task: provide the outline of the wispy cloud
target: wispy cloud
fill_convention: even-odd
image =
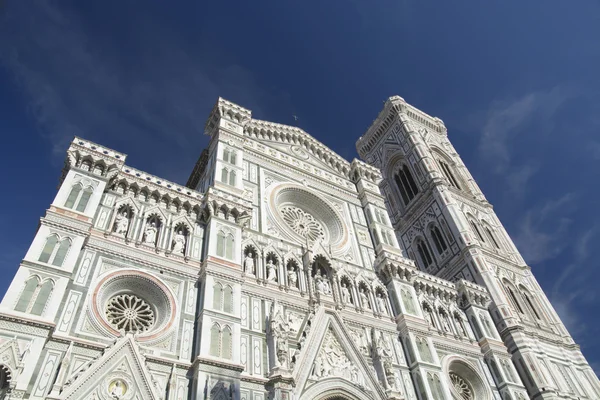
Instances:
[[[143,146],[147,143],[168,143],[186,154],[193,149],[195,157],[199,151],[198,145],[208,113],[218,96],[228,97],[259,114],[273,105],[290,102],[288,96],[275,90],[264,90],[251,72],[234,62],[221,62],[217,54],[207,57],[211,51],[209,43],[189,41],[181,32],[165,23],[165,19],[155,13],[145,11],[145,7],[136,7],[136,15],[132,18],[114,19],[115,31],[123,28],[128,35],[107,40],[100,35],[93,34],[94,28],[88,17],[68,8],[58,7],[55,2],[39,1],[34,8],[25,2],[6,2],[0,21],[0,61],[10,70],[29,100],[31,109],[42,131],[54,146],[55,152],[62,158],[68,141],[76,134],[103,143],[111,140],[126,141],[131,145]]]
[[[596,269],[587,267],[592,253],[593,240],[599,231],[595,226],[586,231],[577,239],[572,251],[572,263],[566,266],[554,283],[549,293],[549,297],[554,307],[572,336],[577,336],[579,341],[585,340],[585,338],[588,333],[588,325],[585,313],[580,310],[584,306],[594,306],[597,299],[596,290],[590,290],[589,282],[596,282],[598,278]]]
[[[568,210],[574,207],[575,201],[577,197],[575,193],[568,193],[558,198],[548,201],[526,211],[517,226],[517,232],[514,238],[515,243],[521,252],[523,256],[529,263],[536,264],[554,258],[560,254],[569,243],[565,242],[564,238],[572,221],[570,218],[563,216],[568,214]]]

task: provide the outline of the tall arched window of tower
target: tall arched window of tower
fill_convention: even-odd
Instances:
[[[481,230],[477,222],[474,221],[476,220],[470,219],[469,221],[474,233],[475,233],[477,237],[481,243],[485,243],[486,242],[481,232]]]
[[[50,279],[46,279],[45,281],[41,282],[38,276],[33,275],[27,280],[15,307],[15,311],[30,313],[36,315],[41,316],[45,308],[54,287],[54,282]]]
[[[399,169],[394,175],[394,179],[401,196],[403,202],[405,206],[418,194],[419,190],[417,185],[413,178],[409,168],[405,163]]]
[[[522,308],[520,303],[517,298],[511,284],[505,278],[502,282],[506,292],[508,295],[509,299],[512,304],[513,308],[521,314],[524,314],[523,308]]]
[[[83,188],[81,184],[77,183],[72,187],[68,197],[64,205],[65,208],[74,209],[79,212],[85,212],[85,210],[93,192],[93,187],[89,186]]]
[[[429,229],[429,232],[432,239],[434,243],[437,253],[441,255],[444,251],[446,251],[448,247],[444,238],[440,230],[436,225],[432,224]]]
[[[424,269],[429,269],[433,263],[433,258],[429,249],[429,247],[425,240],[421,238],[415,239],[415,247],[417,252],[419,256],[419,261],[423,268]]]
[[[490,241],[496,249],[500,249],[500,246],[494,235],[492,231],[492,229],[485,225],[484,226],[484,230],[486,234]]]
[[[62,266],[65,258],[71,245],[71,238],[60,238],[57,234],[53,234],[48,237],[40,255],[37,261],[50,264],[58,267]]]
[[[534,317],[538,320],[542,320],[541,315],[537,308],[535,300],[533,296],[525,287],[521,285],[520,288],[521,295],[527,307],[531,313],[533,317]]]

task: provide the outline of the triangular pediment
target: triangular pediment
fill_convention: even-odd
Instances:
[[[258,141],[262,144],[285,154],[301,165],[303,163],[307,163],[313,166],[328,172],[336,176],[340,176],[340,172],[336,169],[308,151],[300,145],[262,139]]]
[[[85,371],[80,372],[71,380],[58,398],[62,400],[112,400],[116,399],[123,400],[157,400],[161,398],[156,392],[150,373],[147,368],[144,358],[140,352],[139,347],[132,336],[128,335],[118,341],[101,356],[89,365]]]
[[[0,345],[0,366],[5,369],[5,373],[9,373],[12,375],[16,374],[19,369],[23,366],[21,360],[20,351],[18,343],[16,339],[12,339]],[[15,378],[13,375],[11,378]]]
[[[293,376],[299,390],[298,397],[303,400],[318,392],[320,386],[332,387],[337,380],[340,386],[352,387],[356,394],[360,394],[359,399],[385,399],[386,395],[375,374],[358,348],[338,314],[332,311],[325,311],[322,307],[316,314],[312,326],[314,326],[295,365]]]

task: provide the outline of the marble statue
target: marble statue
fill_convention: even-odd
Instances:
[[[244,271],[249,274],[254,275],[255,275],[255,265],[252,251],[249,251],[246,255],[244,259]]]
[[[287,269],[288,281],[290,286],[293,287],[297,287],[298,285],[298,278],[295,270],[293,266],[291,265],[289,265]]]
[[[350,292],[347,286],[343,281],[341,284],[341,286],[342,302],[345,304],[351,304],[352,302],[352,300]]]
[[[371,309],[371,305],[370,305],[368,297],[364,288],[361,288],[359,294],[361,302],[364,308]]]
[[[384,314],[388,314],[387,309],[385,302],[385,299],[381,293],[378,293],[376,297],[377,304],[380,312]]]
[[[273,282],[277,282],[277,276],[276,267],[273,262],[270,258],[267,263],[267,280]]]
[[[179,230],[175,236],[174,238],[174,242],[172,250],[173,253],[182,254],[184,253],[185,246],[186,242],[186,238],[182,230]]]
[[[127,233],[129,222],[129,220],[128,215],[126,210],[124,210],[124,211],[116,216],[115,225],[115,232],[116,234],[125,236]]]
[[[144,239],[144,243],[154,245],[156,241],[157,231],[156,224],[153,220],[150,224],[146,226]]]

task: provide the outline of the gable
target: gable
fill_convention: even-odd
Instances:
[[[298,397],[303,399],[313,395],[308,393],[319,393],[320,388],[345,387],[352,387],[360,399],[383,399],[387,398],[377,379],[375,372],[370,369],[368,364],[352,339],[349,332],[338,315],[334,313],[320,309],[317,313],[312,324],[314,328],[302,349],[294,368],[293,376],[299,391]]]
[[[144,358],[139,352],[139,348],[132,336],[128,335],[118,341],[100,357],[89,364],[87,370],[78,372],[58,398],[65,400],[110,399],[133,400],[157,400],[161,398],[157,394],[150,374],[146,366]]]

